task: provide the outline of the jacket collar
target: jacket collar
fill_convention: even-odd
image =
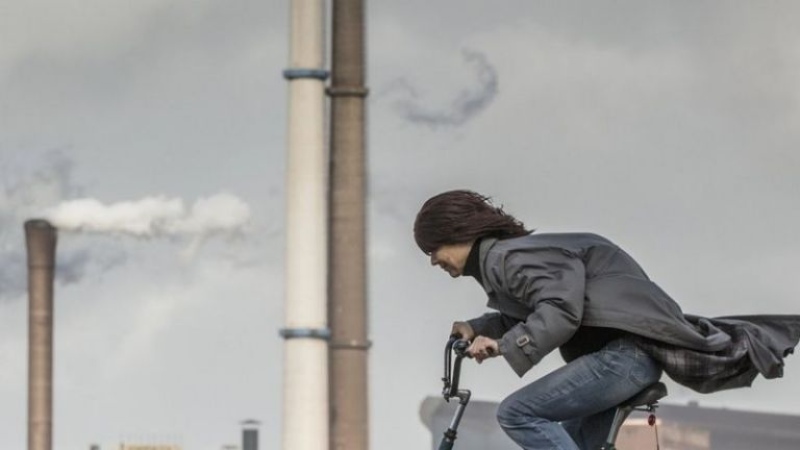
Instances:
[[[483,284],[483,282],[480,265],[480,244],[483,239],[479,238],[474,241],[467,257],[463,271],[463,275],[470,276],[476,279],[479,284]]]
[[[479,241],[478,256],[478,262],[480,274],[480,282],[487,294],[491,296],[494,292],[487,278],[486,267],[485,263],[490,250],[499,239],[492,237],[485,237]]]

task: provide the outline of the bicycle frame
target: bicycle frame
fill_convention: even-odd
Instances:
[[[438,450],[452,450],[457,436],[457,429],[471,397],[471,390],[459,389],[461,369],[461,364],[464,358],[470,358],[466,351],[471,342],[461,339],[457,336],[451,336],[446,345],[444,357],[444,370],[442,395],[447,402],[454,398],[459,398],[459,403],[449,426],[445,431]],[[631,412],[635,410],[651,413],[647,421],[651,426],[656,424],[655,413],[657,406],[658,400],[667,395],[667,388],[662,382],[657,382],[643,390],[617,407],[614,419],[605,444],[598,450],[617,450],[615,444],[620,429]]]

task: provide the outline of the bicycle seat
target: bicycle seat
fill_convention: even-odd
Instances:
[[[648,405],[656,403],[660,399],[667,395],[667,389],[663,382],[657,382],[647,387],[629,399],[623,402],[620,406],[623,407],[635,407]]]

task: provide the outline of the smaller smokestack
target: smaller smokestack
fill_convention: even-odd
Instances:
[[[53,327],[53,283],[57,234],[55,229],[47,220],[36,219],[25,222],[26,241],[28,257],[29,321],[28,425],[28,450],[52,450],[52,395]]]
[[[242,432],[242,450],[258,450],[258,429],[260,425],[259,421],[251,419],[242,422],[243,429]]]

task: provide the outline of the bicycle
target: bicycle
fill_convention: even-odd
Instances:
[[[449,426],[445,431],[438,450],[452,450],[457,436],[457,430],[462,417],[471,397],[471,391],[466,389],[459,389],[462,359],[471,357],[465,352],[470,345],[469,341],[461,339],[457,336],[451,336],[446,344],[444,360],[444,375],[442,379],[444,385],[442,394],[447,403],[453,398],[459,398],[459,403]],[[667,389],[663,382],[656,382],[617,406],[614,418],[606,442],[597,450],[617,450],[615,444],[620,429],[631,412],[635,410],[649,412],[648,424],[652,426],[656,425],[656,419],[655,412],[658,406],[658,401],[667,395]],[[659,449],[657,430],[656,427],[656,444]],[[455,353],[455,359],[451,358]]]

